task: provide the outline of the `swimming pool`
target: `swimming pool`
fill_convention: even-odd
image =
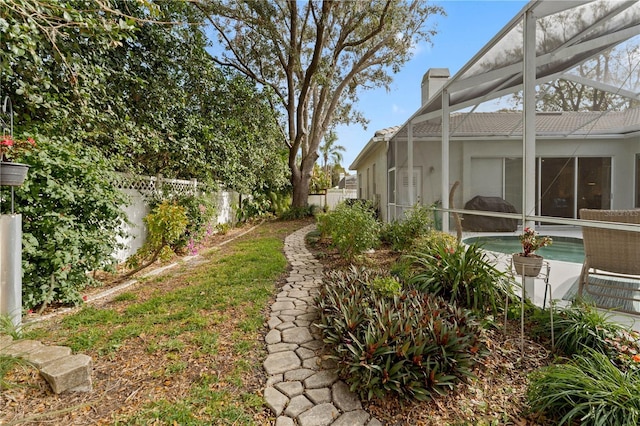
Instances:
[[[569,237],[560,237],[552,236],[553,240],[552,245],[537,250],[536,253],[542,256],[546,259],[577,263],[583,263],[584,257],[584,249],[582,239]],[[492,236],[470,237],[463,240],[464,243],[470,245],[476,243],[484,249],[490,251],[508,254],[517,253],[522,251],[522,247],[518,236],[506,235],[502,236]]]

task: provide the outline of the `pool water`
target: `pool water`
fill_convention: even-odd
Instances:
[[[577,263],[583,263],[584,259],[584,249],[582,239],[578,238],[564,237],[553,237],[553,242],[550,246],[544,247],[535,252],[546,259],[563,261]],[[522,251],[522,247],[518,236],[482,236],[480,237],[474,237],[466,238],[463,242],[470,245],[476,243],[484,249],[490,251],[508,254],[517,253]]]

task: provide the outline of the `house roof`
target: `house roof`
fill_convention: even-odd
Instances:
[[[353,162],[349,167],[350,170],[356,170],[360,162],[369,155],[370,152],[378,145],[383,142],[387,141],[396,134],[396,132],[402,127],[398,126],[390,127],[378,130],[361,151]]]
[[[539,136],[562,137],[577,136],[581,137],[611,135],[622,135],[640,132],[640,108],[633,108],[622,111],[600,112],[552,112],[536,113],[536,132]],[[450,137],[500,137],[521,136],[523,131],[523,122],[521,112],[510,112],[453,113],[450,118]],[[441,137],[441,119],[437,118],[414,125],[414,137],[426,138],[431,137]],[[407,127],[395,133],[399,137],[407,137]]]

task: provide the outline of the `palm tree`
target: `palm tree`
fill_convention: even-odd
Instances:
[[[331,130],[327,134],[324,139],[324,142],[320,145],[319,149],[323,162],[323,168],[325,173],[329,174],[329,161],[331,158],[333,165],[339,165],[343,158],[341,152],[347,151],[345,147],[340,145],[334,145],[337,141],[337,136],[335,132]]]

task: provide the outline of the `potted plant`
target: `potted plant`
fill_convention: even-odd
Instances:
[[[29,166],[26,164],[13,162],[12,160],[23,153],[32,149],[36,146],[34,139],[29,137],[25,140],[15,139],[10,135],[6,134],[0,137],[0,185],[5,186],[18,186],[22,185],[26,177]]]
[[[526,227],[523,232],[519,237],[522,245],[523,251],[520,253],[514,253],[512,256],[513,263],[517,274],[525,276],[537,276],[540,272],[543,261],[543,257],[535,254],[535,251],[541,248],[552,244],[552,238],[546,236],[541,238],[536,231],[531,228]]]

